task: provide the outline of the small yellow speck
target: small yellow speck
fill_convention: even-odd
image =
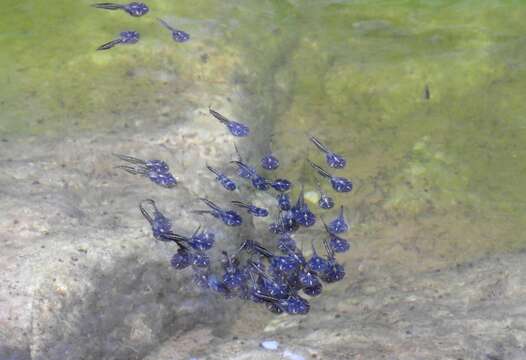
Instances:
[[[307,191],[304,196],[305,200],[311,203],[316,204],[317,204],[320,198],[320,196],[318,192],[312,191]]]

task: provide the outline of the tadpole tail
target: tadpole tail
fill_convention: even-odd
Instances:
[[[322,187],[320,182],[319,182],[318,178],[315,177],[316,187],[317,185],[318,190],[322,196],[323,194],[324,196],[325,192]]]
[[[124,170],[131,174],[136,175],[140,175],[147,176],[148,174],[148,168],[144,166],[138,166],[136,167],[124,165],[117,165],[119,166],[114,166],[114,168],[119,168]],[[170,187],[172,186],[167,186]]]
[[[233,260],[232,262],[233,257],[230,257],[227,252],[223,250],[224,251],[221,251],[222,254],[225,258],[227,264],[230,268],[232,266]]]
[[[241,252],[241,250],[245,250],[249,252],[255,252],[268,258],[270,258],[274,256],[274,254],[270,251],[257,242],[252,240],[245,240],[240,249]]]
[[[313,256],[317,256],[316,248],[315,247],[314,243],[314,239],[311,240],[311,245]]]
[[[339,217],[343,219],[344,217],[344,207],[345,206],[341,205],[339,216]]]
[[[206,165],[207,169],[217,176],[220,176],[221,175],[218,171],[207,164]]]
[[[228,119],[224,116],[217,112],[211,108],[209,108],[209,113],[221,122],[221,123],[226,124],[230,123],[230,120]]]
[[[185,246],[182,244],[187,243],[188,243],[189,239],[186,237],[182,235],[170,232],[170,233],[163,234],[161,235],[162,239],[169,241],[172,241],[176,243],[180,246]]]
[[[146,163],[145,161],[137,158],[126,155],[119,154],[115,153],[112,153],[112,155],[124,161],[126,161],[132,163],[141,165],[145,165]]]
[[[159,18],[157,18],[157,19],[162,26],[169,30],[173,32],[174,31],[176,31],[176,29],[175,29],[165,21],[163,19]]]
[[[326,153],[330,152],[328,148],[322,143],[321,142],[319,139],[314,136],[313,135],[310,139],[317,148],[321,151],[325,153]]]
[[[304,198],[304,185],[302,182],[301,187],[301,189],[299,195],[298,193],[297,203],[296,201],[297,206],[302,207],[303,207],[305,199]]]
[[[123,9],[124,7],[124,5],[113,3],[95,3],[97,4],[92,4],[93,7],[102,9],[113,10]]]
[[[121,165],[117,165],[119,166],[114,166],[115,169],[122,169],[129,173],[133,175],[141,174],[142,176],[142,172],[139,171],[135,168],[131,166]]]
[[[327,254],[328,259],[332,260],[333,259],[335,258],[335,254],[334,251],[330,245],[327,239],[325,237],[323,240],[323,244]]]
[[[193,237],[197,236],[197,235],[201,229],[201,225],[199,225],[194,232],[192,236]]]
[[[279,299],[276,298],[268,295],[262,294],[258,292],[254,292],[254,294],[253,294],[255,297],[268,303],[275,303],[279,302]]]
[[[251,259],[247,261],[247,265],[248,265],[250,270],[257,274],[262,278],[266,280],[272,281],[272,279],[270,279],[268,274],[255,262]]]
[[[154,216],[147,211],[144,205],[147,203],[151,205],[154,211],[154,214],[159,211],[158,210],[154,200],[150,199],[144,199],[139,203],[139,207],[140,211],[144,217],[150,224],[151,225],[153,225],[154,221]]]
[[[312,160],[307,159],[307,160],[311,166],[312,167],[321,175],[327,178],[331,178],[332,176],[322,168],[311,161]]]
[[[238,162],[242,162],[243,160],[239,151],[236,144],[234,142],[234,146],[236,153],[237,154],[239,159]],[[234,162],[233,160],[232,162]]]
[[[218,211],[208,210],[193,210],[192,213],[200,215],[210,215],[216,218],[220,217],[219,216],[219,212]]]
[[[102,45],[97,48],[98,51],[102,50],[106,50],[110,49],[119,44],[123,42],[122,41],[121,39],[116,39]]]
[[[237,206],[240,207],[244,208],[248,208],[250,207],[249,205],[244,203],[240,201],[231,201],[232,204]]]
[[[332,233],[329,228],[328,226],[322,217],[320,215],[320,218],[323,224],[325,229],[328,234],[332,234]]]
[[[249,173],[253,174],[253,172],[248,165],[247,165],[241,161],[237,161],[233,160],[235,161],[230,161],[230,163],[234,163],[234,164],[238,165],[239,169],[241,169]]]
[[[221,211],[221,208],[211,201],[205,198],[200,198],[201,202],[202,201],[208,206],[212,209],[216,211]]]

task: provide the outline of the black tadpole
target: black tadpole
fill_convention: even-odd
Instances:
[[[429,86],[427,83],[424,88],[424,92],[423,96],[425,100],[429,100],[430,98],[430,91]]]

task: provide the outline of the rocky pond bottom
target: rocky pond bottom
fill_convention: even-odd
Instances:
[[[340,259],[346,267],[346,280],[328,287],[323,297],[313,299],[310,313],[306,316],[275,315],[257,306],[235,299],[228,300],[199,290],[191,281],[191,273],[171,270],[169,263],[174,247],[152,239],[150,227],[138,210],[139,201],[147,196],[158,201],[174,221],[173,227],[183,233],[191,233],[201,221],[191,211],[199,204],[198,196],[217,185],[203,163],[220,164],[230,160],[223,149],[233,146],[219,123],[211,127],[205,110],[187,113],[191,121],[166,126],[65,139],[27,138],[7,141],[1,160],[0,184],[2,191],[0,230],[2,272],[0,278],[0,359],[20,360],[31,359],[148,359],[339,359],[521,359],[525,357],[526,333],[523,299],[526,291],[526,253],[488,256],[477,260],[440,262],[429,253],[409,249],[404,239],[416,237],[419,244],[428,242],[433,233],[411,233],[407,225],[377,222],[376,228],[401,228],[399,238],[392,238],[392,232],[372,231],[362,214],[376,212],[371,199],[354,209],[362,218],[352,238],[354,247]],[[131,154],[141,158],[159,157],[167,160],[180,181],[173,192],[122,174],[109,154],[113,152]],[[255,222],[234,231],[212,220],[207,226],[216,233],[222,247],[234,252],[243,239],[251,239],[262,224]],[[412,252],[415,257],[433,260],[418,268],[406,255]],[[262,347],[263,341],[276,341],[275,349]],[[224,192],[216,191],[213,198],[221,202]],[[369,204],[373,207],[364,211],[364,204]],[[254,201],[265,201],[255,195]],[[397,252],[397,246],[406,250]]]
[[[247,320],[240,319],[232,333],[236,335],[227,339],[221,338],[211,329],[203,327],[168,341],[159,350],[148,356],[146,360],[210,359],[255,360],[289,359],[293,360],[322,359],[470,359],[515,360],[524,359],[526,355],[526,321],[524,299],[526,292],[526,253],[514,255],[495,256],[437,271],[408,274],[359,275],[345,288],[334,293],[333,297],[321,299],[318,310],[313,310],[309,316],[300,318],[284,317],[275,318],[263,326],[260,332],[251,332],[245,324]]]

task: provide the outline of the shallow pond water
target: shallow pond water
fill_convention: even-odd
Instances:
[[[190,105],[202,111],[220,101],[216,93],[227,87],[244,102],[232,102],[232,115],[250,122],[258,146],[274,152],[284,163],[282,175],[305,184],[307,192],[316,190],[313,173],[304,158],[323,163],[323,157],[307,139],[315,134],[337,152],[345,155],[349,165],[339,173],[355,180],[354,192],[337,200],[346,206],[354,247],[345,260],[351,275],[363,268],[378,271],[394,267],[404,271],[433,269],[490,254],[521,251],[526,247],[526,178],[526,103],[523,98],[526,85],[526,1],[421,0],[391,1],[268,0],[226,1],[147,1],[152,13],[140,18],[92,8],[89,1],[55,1],[51,3],[5,0],[0,18],[0,137],[6,141],[30,136],[81,137],[85,134],[116,132],[128,126],[143,129],[189,119],[177,110]],[[141,32],[140,42],[102,52],[94,50],[128,28]],[[157,23],[158,16],[191,34],[191,42],[179,44],[173,42],[168,31]],[[242,150],[251,146],[249,142],[241,142]],[[202,96],[208,91],[214,94],[210,99]]]

